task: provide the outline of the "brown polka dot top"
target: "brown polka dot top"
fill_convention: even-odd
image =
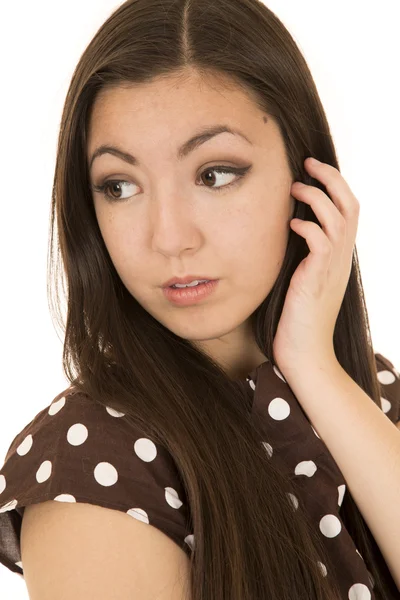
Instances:
[[[124,414],[95,402],[83,394],[68,388],[36,415],[12,441],[0,472],[0,563],[23,578],[20,548],[20,534],[24,507],[49,500],[90,503],[124,512],[131,517],[158,528],[178,544],[189,556],[195,549],[195,539],[190,527],[190,509],[175,462],[165,449],[144,436],[138,430],[136,435],[124,419]],[[262,420],[265,437],[264,445],[271,459],[275,453],[285,463],[296,482],[302,502],[311,515],[336,568],[336,573],[328,573],[325,564],[319,563],[321,577],[334,577],[339,583],[343,600],[375,600],[373,578],[341,519],[340,509],[345,495],[349,493],[343,476],[327,447],[311,424],[279,370],[267,360],[247,375],[246,380],[253,393],[252,416]],[[393,423],[400,421],[400,376],[392,363],[380,354],[375,354],[379,382],[381,389],[381,409]],[[290,500],[296,510],[300,498],[291,495]]]

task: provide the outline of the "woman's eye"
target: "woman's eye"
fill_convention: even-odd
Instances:
[[[95,191],[101,192],[104,196],[107,201],[112,202],[123,202],[129,199],[131,196],[124,197],[120,196],[116,197],[106,190],[111,190],[112,193],[117,188],[123,188],[130,185],[135,185],[123,180],[110,180],[99,186],[94,186]]]
[[[206,168],[201,174],[200,178],[207,174],[214,172],[220,175],[234,175],[235,177],[232,181],[224,185],[214,187],[213,185],[215,178],[218,184],[218,177],[212,176],[205,180],[212,185],[207,185],[204,187],[209,187],[216,191],[221,191],[238,183],[250,169],[252,165],[248,165],[250,166],[240,168],[228,167],[221,166]],[[224,181],[224,177],[221,177],[220,180]]]
[[[239,168],[222,166],[210,167],[204,170],[199,177],[202,179],[204,175],[208,176],[206,180],[206,184],[199,187],[208,187],[214,191],[221,191],[239,183],[239,182],[251,168],[251,165]],[[133,196],[114,196],[112,191],[116,191],[117,195],[121,193],[121,189],[131,185],[136,185],[124,180],[109,180],[100,186],[93,186],[94,191],[102,193],[107,201],[113,203],[120,202],[124,202]],[[223,176],[230,175],[230,176],[234,175],[236,179],[223,185],[216,186],[213,184],[219,183],[224,181],[225,177],[220,177],[210,176],[207,174],[214,173],[213,172]]]

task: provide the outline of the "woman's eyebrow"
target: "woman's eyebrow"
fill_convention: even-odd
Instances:
[[[214,125],[216,126],[208,127],[200,131],[188,140],[178,149],[177,156],[179,161],[183,160],[190,153],[212,138],[223,133],[228,133],[232,135],[239,136],[252,146],[253,144],[245,134],[239,130],[226,125]],[[94,160],[104,154],[110,154],[119,158],[133,166],[140,166],[140,161],[129,153],[113,145],[108,145],[104,144],[97,148],[94,152],[90,160],[90,164],[89,169],[91,170]]]

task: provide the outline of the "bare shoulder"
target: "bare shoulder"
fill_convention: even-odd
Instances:
[[[27,506],[23,516],[21,534],[21,559],[30,600],[70,599],[81,600],[94,597],[98,600],[125,600],[130,597],[140,600],[189,600],[190,560],[182,549],[170,538],[156,527],[140,521],[123,512],[87,503],[70,503],[51,500]]]

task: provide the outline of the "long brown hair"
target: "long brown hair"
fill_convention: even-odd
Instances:
[[[67,317],[64,325],[56,281],[56,315],[64,330],[63,371],[71,384],[100,403],[122,411],[132,425],[173,454],[188,496],[195,547],[191,557],[191,600],[334,600],[340,597],[319,533],[300,503],[295,515],[288,505],[287,493],[297,494],[289,478],[267,457],[258,425],[249,419],[247,382],[231,380],[217,363],[154,319],[124,287],[109,256],[97,222],[90,185],[87,156],[88,123],[95,98],[100,91],[194,70],[201,74],[224,74],[249,94],[264,113],[279,124],[293,178],[327,190],[304,171],[304,159],[310,155],[339,168],[327,119],[307,64],[291,36],[276,15],[258,0],[127,0],[106,20],[85,50],[73,74],[63,110],[58,143],[51,216],[50,275],[52,279],[56,218],[58,249],[67,284]],[[338,362],[380,407],[380,391],[356,249],[351,274],[334,333],[334,345]],[[253,332],[259,348],[275,365],[273,342],[291,276],[309,250],[305,240],[291,231],[283,266],[269,295],[252,315]],[[340,514],[374,578],[376,599],[386,600],[397,593],[382,555],[348,490]],[[309,205],[297,201],[294,216],[319,223]],[[320,562],[327,566],[328,577],[321,575]]]

